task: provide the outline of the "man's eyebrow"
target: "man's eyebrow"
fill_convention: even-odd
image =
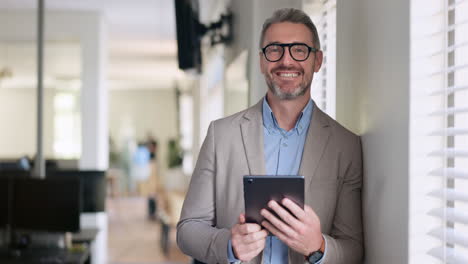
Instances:
[[[265,47],[266,45],[275,44],[281,44],[283,43],[276,41],[271,42],[266,43]]]
[[[272,41],[274,42],[270,42],[265,45],[276,44],[307,44],[304,42],[296,41],[285,43],[277,41]]]

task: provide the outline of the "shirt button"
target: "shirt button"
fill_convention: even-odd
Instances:
[[[288,145],[285,143],[282,144],[283,147],[287,147]]]

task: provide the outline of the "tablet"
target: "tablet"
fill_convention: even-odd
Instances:
[[[304,176],[257,176],[248,175],[243,177],[244,194],[245,208],[246,222],[251,223],[256,223],[260,224],[264,219],[260,214],[260,210],[264,208],[269,209],[267,204],[270,200],[274,200],[280,203],[283,198],[288,198],[297,204],[302,208],[304,208]]]

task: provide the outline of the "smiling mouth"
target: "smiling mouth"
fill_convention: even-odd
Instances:
[[[292,79],[298,77],[300,74],[297,72],[276,72],[276,76],[277,76],[284,79]]]

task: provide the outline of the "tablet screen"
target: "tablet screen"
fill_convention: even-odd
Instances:
[[[290,176],[286,175],[270,176],[256,176],[248,175],[243,178],[246,222],[251,223],[256,223],[260,224],[264,220],[259,211],[264,208],[268,208],[267,204],[270,200],[274,200],[280,203],[283,198],[288,198],[297,204],[302,208],[304,208],[304,176]]]

